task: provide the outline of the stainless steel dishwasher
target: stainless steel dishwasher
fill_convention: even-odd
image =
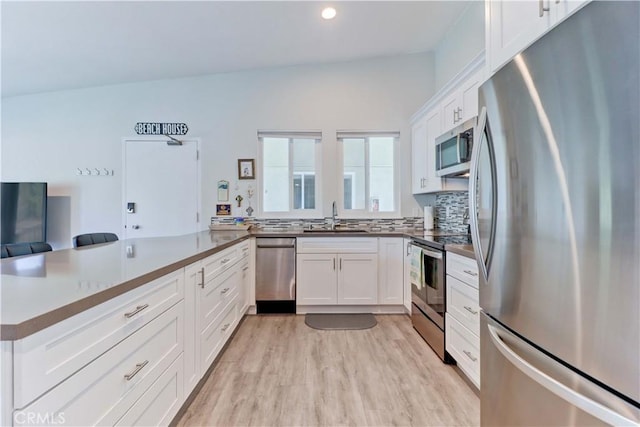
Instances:
[[[256,238],[256,314],[277,313],[296,313],[296,292],[295,273],[296,259],[295,238],[266,238]]]

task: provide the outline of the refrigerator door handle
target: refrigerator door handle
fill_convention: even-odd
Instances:
[[[477,199],[478,171],[480,159],[480,152],[483,141],[485,138],[485,129],[487,125],[487,111],[484,105],[480,112],[476,130],[474,134],[478,136],[477,143],[475,143],[472,149],[470,175],[469,190],[469,200],[470,214],[471,234],[474,250],[479,266],[485,280],[488,280],[488,260],[484,258],[478,223],[478,212]],[[495,189],[492,187],[493,196],[492,211],[492,222],[495,222]],[[487,251],[487,258],[490,258],[490,251]],[[485,143],[489,144],[488,139]],[[496,186],[495,182],[491,185]],[[493,167],[489,164],[488,167]]]
[[[594,417],[610,425],[620,426],[625,425],[636,425],[637,421],[632,420],[583,395],[573,390],[535,367],[515,353],[501,338],[497,328],[491,325],[487,325],[490,337],[493,343],[503,356],[518,369],[530,378],[557,396],[577,407]],[[518,339],[510,334],[510,339]]]

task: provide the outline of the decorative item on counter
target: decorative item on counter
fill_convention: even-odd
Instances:
[[[231,205],[229,204],[217,204],[216,207],[216,215],[219,216],[230,216],[231,214]]]
[[[238,159],[238,179],[255,179],[254,166],[254,159]]]
[[[237,206],[240,207],[241,207],[241,204],[243,200],[243,197],[240,195],[236,195],[238,196],[234,199],[237,201]]]
[[[245,219],[242,217],[234,217],[234,224],[238,226],[241,226],[245,224]]]
[[[218,201],[228,201],[229,199],[229,182],[225,180],[221,180],[217,182],[218,196]]]

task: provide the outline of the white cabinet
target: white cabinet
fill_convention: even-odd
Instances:
[[[188,396],[214,361],[226,340],[228,328],[232,330],[245,312],[249,302],[251,281],[250,270],[252,263],[250,255],[250,242],[246,240],[233,246],[190,265],[185,268],[185,307],[185,324],[184,329],[185,345],[182,371],[184,375],[184,395]],[[225,327],[224,319],[230,315],[233,320],[232,324]]]
[[[14,412],[14,419],[19,421],[21,417],[31,414],[58,414],[64,418],[63,424],[80,426],[97,425],[113,425],[126,414],[138,399],[142,397],[183,352],[182,329],[183,303],[181,302],[169,309],[72,376],[29,405]],[[49,425],[52,420],[44,419],[27,423]],[[180,406],[174,405],[171,412],[167,415],[170,420],[177,412]],[[178,400],[183,401],[183,391],[181,386],[174,391],[178,394]]]
[[[377,304],[377,254],[297,254],[297,305],[370,305]]]
[[[411,240],[406,238],[403,241],[403,247],[404,249],[403,254],[404,258],[403,275],[403,303],[405,311],[407,314],[411,315],[412,310],[411,293],[411,280],[410,276],[411,268],[411,247],[410,249]]]
[[[418,194],[425,193],[426,191],[428,173],[427,169],[429,164],[428,159],[428,147],[427,124],[426,117],[420,119],[412,125],[412,132],[411,136],[412,146],[412,194]]]
[[[412,119],[412,194],[417,194],[450,191],[468,191],[468,178],[443,179],[436,174],[436,163],[435,142],[438,137],[466,121],[478,115],[478,90],[485,77],[483,56],[474,61],[439,93],[426,104]]]
[[[404,286],[403,288],[404,274],[404,239],[400,237],[394,237],[392,238],[379,238],[379,244],[378,257],[379,261],[378,278],[379,282],[378,299],[378,304],[403,304]]]
[[[377,268],[378,254],[341,254],[337,256],[338,272],[337,303],[343,305],[374,305],[378,303],[378,279]]]
[[[297,254],[296,264],[297,302],[298,305],[332,305],[337,304],[337,280],[336,257],[334,254],[308,254]]]
[[[376,238],[352,238],[348,237],[332,238],[299,238],[297,242],[296,276],[297,290],[297,306],[314,305],[373,305],[378,304],[378,243]]]
[[[520,1],[506,0],[490,0],[486,2],[485,10],[488,27],[486,44],[487,48],[488,63],[492,73],[496,71],[503,65],[539,38],[545,33],[579,8],[589,2],[581,0],[527,0]]]
[[[447,273],[446,287],[447,293],[445,324],[445,331],[446,349],[456,361],[459,367],[476,386],[480,389],[480,341],[479,337],[480,325],[480,315],[478,285],[478,271],[476,261],[447,251],[446,269]]]
[[[442,131],[438,135],[452,129],[470,119],[478,115],[478,89],[483,81],[484,74],[483,70],[479,70],[462,83],[447,97],[442,101],[440,109],[442,117]]]
[[[183,299],[184,285],[183,271],[179,270],[154,280],[129,292],[76,315],[32,335],[14,342],[13,347],[14,404],[16,408],[22,408],[47,391],[66,379],[130,335],[147,324],[167,309]]]

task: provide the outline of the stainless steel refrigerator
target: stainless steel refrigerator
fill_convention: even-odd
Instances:
[[[591,2],[512,60],[480,87],[480,115],[472,162],[470,198],[473,244],[480,271],[481,339],[481,424],[494,426],[541,425],[637,425],[640,418],[640,2]]]

